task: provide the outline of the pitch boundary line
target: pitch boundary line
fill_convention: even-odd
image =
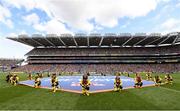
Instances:
[[[66,89],[57,89],[57,91],[61,91],[68,92],[81,94],[83,92],[79,91],[72,90]],[[93,91],[88,92],[90,93],[93,94],[91,93],[96,93],[109,92],[113,91],[113,87],[112,89],[103,90]],[[20,85],[32,87],[35,87],[32,85],[26,84],[22,83],[24,84],[18,84]],[[127,87],[122,90],[132,89],[135,88],[131,86],[129,87]],[[153,84],[149,85],[145,85],[142,87],[150,87],[155,85]],[[47,87],[39,87],[42,89],[51,89],[53,88]]]

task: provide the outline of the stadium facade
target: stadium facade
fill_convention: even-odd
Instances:
[[[159,34],[161,33],[153,33],[148,35],[144,33],[139,33],[132,35],[129,33],[123,33],[119,34],[109,33],[103,35],[99,34],[88,34],[90,35],[82,34],[75,34],[74,36],[70,34],[61,34],[59,37],[55,34],[50,34],[43,36],[39,34],[35,34],[30,37],[27,35],[20,35],[17,37],[9,37],[7,38],[33,47],[35,48],[26,54],[27,58],[27,62],[30,67],[42,65],[46,65],[45,67],[50,71],[60,71],[79,72],[81,73],[85,71],[96,72],[101,73],[99,72],[112,73],[118,71],[145,71],[152,70],[150,71],[171,72],[169,71],[175,72],[180,71],[180,32],[174,32],[164,35]],[[141,68],[142,66],[142,70],[137,70]],[[54,66],[48,66],[52,64]],[[159,67],[159,71],[157,67]]]

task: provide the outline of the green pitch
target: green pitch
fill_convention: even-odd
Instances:
[[[26,109],[33,110],[43,109],[46,110],[57,109],[61,110],[65,109],[72,110],[70,109],[77,110],[83,109],[90,110],[96,109],[113,110],[117,110],[122,109],[127,110],[131,109],[138,110],[142,109],[146,110],[159,109],[174,110],[179,109],[180,111],[180,73],[174,74],[172,75],[174,80],[174,81],[173,85],[165,85],[158,87],[148,87],[140,89],[131,89],[123,90],[121,93],[115,92],[102,93],[92,94],[89,97],[78,94],[71,93],[65,92],[59,92],[53,93],[46,89],[35,89],[30,87],[24,86],[13,86],[5,82],[5,76],[7,76],[3,73],[0,73],[0,109],[3,110],[11,110],[15,109],[17,110],[21,109],[28,110]],[[19,74],[20,80],[24,80],[27,79],[27,75],[23,74]]]

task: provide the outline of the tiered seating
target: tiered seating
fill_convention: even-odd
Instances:
[[[79,56],[96,55],[100,54],[103,55],[115,54],[128,55],[141,55],[158,54],[165,54],[176,53],[180,53],[180,45],[176,45],[178,46],[159,47],[151,47],[147,48],[143,47],[131,47],[113,48],[36,48],[32,50],[28,53],[25,55],[34,56],[38,55],[41,56],[45,56],[49,55],[56,56],[54,55],[61,56],[65,56],[69,55],[74,56]]]
[[[109,74],[113,74],[116,72],[141,72],[146,71],[157,72],[164,73],[179,72],[180,70],[180,64],[63,64],[59,65],[26,65],[12,70],[12,71],[19,72],[23,71],[26,72],[55,72],[59,73],[63,72],[78,73],[76,72],[83,74],[81,73],[91,72],[95,72],[98,74],[102,73]]]
[[[17,64],[23,61],[23,59],[12,59],[0,58],[0,66],[12,66]]]
[[[59,72],[57,73],[64,72],[73,72],[84,73],[88,72],[103,73],[112,74],[116,72],[140,72],[144,71],[161,72],[176,72],[180,71],[180,45],[171,45],[173,46],[153,47],[122,47],[114,48],[110,47],[104,48],[52,48],[35,48],[27,54],[28,58],[27,59],[29,65],[23,66],[12,71],[40,72],[39,71]]]

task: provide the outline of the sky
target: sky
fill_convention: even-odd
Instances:
[[[65,33],[69,33],[73,34],[78,33],[102,33],[100,34],[109,33],[133,33],[131,34],[140,33],[158,33],[167,34],[167,33],[180,31],[180,0],[0,0],[0,58],[24,58],[24,55],[34,48],[17,42],[6,39],[6,37],[16,37],[21,34],[27,34],[30,36],[33,34],[55,34],[59,35]]]

